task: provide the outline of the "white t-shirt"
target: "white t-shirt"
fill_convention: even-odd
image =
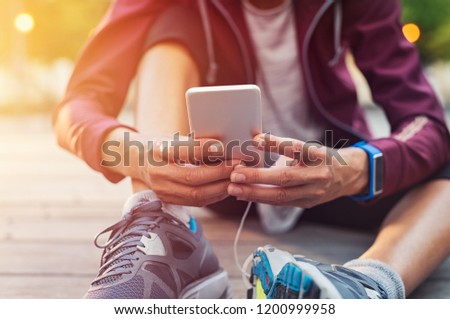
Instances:
[[[262,103],[263,131],[270,132],[275,135],[300,139],[305,141],[312,140],[317,140],[323,136],[323,127],[308,114],[307,101],[299,60],[299,49],[297,45],[295,17],[291,0],[284,1],[282,5],[272,9],[260,9],[253,6],[248,0],[244,0],[244,14],[254,46],[256,55],[259,65],[257,77],[257,83],[262,91]]]

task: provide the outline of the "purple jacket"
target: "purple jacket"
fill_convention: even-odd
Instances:
[[[397,0],[294,0],[299,48],[299,59],[307,91],[311,116],[316,116],[334,131],[335,139],[348,139],[352,143],[362,139],[367,140],[383,152],[385,159],[385,185],[382,197],[424,180],[450,160],[450,136],[444,120],[443,110],[423,73],[416,49],[402,35],[400,21],[401,6]],[[76,154],[111,181],[116,183],[123,178],[101,166],[101,144],[105,135],[112,129],[123,126],[116,118],[122,107],[130,83],[135,74],[140,57],[146,49],[161,41],[176,41],[186,46],[199,67],[203,85],[217,85],[255,83],[256,61],[240,2],[235,0],[163,1],[117,0],[111,7],[100,28],[84,49],[78,61],[64,99],[55,111],[54,128],[60,145]],[[392,134],[387,138],[372,139],[362,109],[358,104],[355,88],[345,64],[344,56],[347,51],[351,51],[359,68],[369,83],[374,101],[384,110],[391,127]]]

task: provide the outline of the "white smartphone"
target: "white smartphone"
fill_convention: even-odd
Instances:
[[[233,85],[231,86],[211,86],[190,88],[186,93],[186,98],[190,129],[196,138],[214,138],[223,142],[225,147],[224,154],[226,159],[239,159],[255,165],[261,161],[261,152],[256,150],[252,145],[252,140],[254,136],[262,132],[261,105],[261,95],[259,87],[255,85]]]

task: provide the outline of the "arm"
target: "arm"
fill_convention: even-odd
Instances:
[[[400,4],[395,0],[344,1],[344,19],[348,28],[345,33],[358,66],[366,77],[372,90],[374,99],[384,110],[391,125],[392,133],[388,138],[375,139],[369,142],[384,153],[385,170],[384,191],[380,196],[385,196],[418,183],[423,180],[449,161],[450,138],[445,122],[442,108],[424,76],[416,50],[402,35],[399,21],[400,13]],[[261,169],[238,167],[231,176],[232,183],[228,189],[230,194],[242,199],[281,205],[292,205],[304,207],[311,207],[331,200],[337,197],[363,193],[368,182],[368,166],[367,155],[360,149],[350,147],[336,151],[341,157],[342,161],[333,161],[328,165],[323,165],[327,157],[327,148],[311,150],[319,161],[311,165],[276,167],[272,169]],[[286,141],[294,144],[294,149],[265,148],[295,159],[294,153],[309,156],[302,141],[272,137],[275,146]],[[273,187],[256,187],[250,184],[268,184]]]
[[[112,172],[106,168],[101,166],[101,145],[106,135],[113,130],[120,127],[127,127],[115,119],[122,107],[130,83],[135,73],[143,48],[149,30],[159,14],[168,6],[169,1],[135,1],[119,0],[114,2],[95,35],[88,43],[78,60],[73,74],[68,86],[64,100],[59,104],[54,114],[53,124],[58,143],[63,147],[84,160],[89,166],[105,175],[110,181],[117,182],[122,179],[123,175]],[[131,131],[135,129],[125,128]]]
[[[199,76],[197,68],[194,62],[190,57],[188,52],[181,46],[175,43],[161,43],[150,49],[141,60],[137,77],[135,117],[136,127],[139,133],[126,128],[120,127],[114,129],[105,136],[104,143],[120,145],[117,150],[121,152],[120,156],[124,159],[123,149],[125,133],[129,134],[130,140],[139,141],[147,147],[149,141],[153,142],[172,139],[174,134],[187,135],[189,131],[188,122],[184,98],[184,94],[188,88],[199,85]],[[125,166],[122,161],[119,165],[108,168],[115,173],[141,180],[143,179],[138,164],[137,148],[130,148],[130,156],[134,165]],[[108,160],[108,155],[101,151],[102,160]]]
[[[99,31],[86,47],[77,64],[65,97],[55,114],[54,127],[60,144],[83,159],[94,169],[101,172],[111,181],[116,182],[129,175],[142,188],[152,188],[162,201],[168,203],[201,206],[225,198],[230,174],[233,168],[232,163],[223,163],[214,167],[176,165],[173,150],[169,148],[168,158],[164,158],[159,146],[163,140],[171,139],[175,132],[187,133],[187,122],[185,111],[184,94],[187,88],[200,82],[200,73],[192,56],[180,45],[175,43],[191,39],[193,32],[198,35],[198,29],[191,23],[196,17],[188,12],[186,8],[174,5],[166,9],[170,1],[117,1]],[[116,120],[126,95],[130,81],[135,74],[144,51],[149,45],[151,54],[145,55],[140,70],[144,70],[139,76],[136,118],[137,130],[126,126]],[[204,142],[210,142],[203,140],[195,150],[195,159],[201,159]],[[179,160],[190,161],[189,155],[180,150]],[[198,45],[200,41],[189,41],[189,45]],[[175,14],[177,23],[173,23]]]
[[[401,30],[400,20],[401,8],[398,1],[374,0],[352,1],[351,8],[347,9],[349,24],[348,39],[356,63],[366,78],[371,88],[374,101],[383,108],[390,123],[392,134],[388,137],[373,140],[369,142],[384,153],[385,170],[384,191],[381,196],[388,195],[399,190],[409,187],[424,180],[449,160],[449,151],[450,139],[444,118],[443,110],[423,73],[416,49],[404,37]]]
[[[110,153],[115,152],[117,159],[109,168],[112,172],[132,177],[135,191],[151,188],[164,203],[179,204],[193,206],[203,206],[220,200],[228,196],[227,189],[230,174],[233,169],[233,163],[225,162],[212,166],[205,165],[185,166],[177,164],[174,160],[190,161],[189,154],[192,150],[195,159],[200,160],[207,147],[204,143],[211,143],[212,140],[203,139],[197,140],[199,147],[168,147],[166,157],[162,154],[160,146],[162,141],[172,141],[174,134],[187,135],[189,129],[184,94],[188,88],[199,84],[200,79],[197,66],[187,50],[181,45],[171,42],[164,42],[154,46],[145,54],[140,65],[137,80],[136,122],[140,133],[135,133],[123,128],[114,129],[106,136],[104,145],[111,145],[108,150],[102,150],[103,161],[112,161]],[[175,148],[179,151],[179,155],[175,158]]]

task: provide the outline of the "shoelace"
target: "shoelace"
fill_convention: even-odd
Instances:
[[[95,236],[94,242],[96,247],[104,249],[104,253],[102,259],[102,263],[97,276],[92,283],[94,285],[114,281],[122,275],[130,273],[129,268],[131,268],[134,261],[138,261],[141,254],[135,254],[139,251],[138,247],[145,247],[141,240],[143,236],[150,238],[149,231],[159,226],[162,220],[169,218],[164,215],[158,214],[157,216],[148,212],[139,212],[137,207],[134,211],[126,215],[123,219],[107,228]],[[100,236],[111,231],[113,236],[104,244],[99,244],[98,240]]]

